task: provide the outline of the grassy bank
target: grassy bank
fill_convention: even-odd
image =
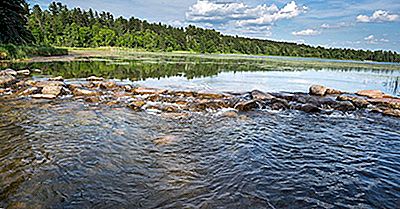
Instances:
[[[4,44],[0,45],[0,60],[8,60],[21,59],[33,57],[38,56],[54,56],[65,55],[69,54],[67,49],[58,48],[43,46],[19,46],[11,44],[2,45]]]

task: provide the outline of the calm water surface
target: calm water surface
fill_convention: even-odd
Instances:
[[[48,102],[23,99],[12,100],[0,97],[0,208],[216,208],[397,208],[400,204],[400,124],[397,118],[362,113],[325,115],[307,114],[295,111],[272,112],[260,111],[249,112],[240,118],[220,118],[211,113],[194,114],[188,118],[178,120],[142,112],[135,112],[123,107],[111,107],[88,104],[83,101],[61,100]],[[75,79],[96,75],[149,86],[224,91],[244,91],[254,89],[269,91],[306,91],[311,83],[319,83],[346,90],[374,88],[398,95],[399,72],[341,69],[314,69],[290,71],[267,69],[255,63],[236,71],[238,63],[178,63],[170,61],[162,64],[142,61],[112,63],[108,61],[91,62],[35,64],[29,67],[41,67],[48,75],[62,75],[66,78]],[[36,80],[43,75],[35,75]]]

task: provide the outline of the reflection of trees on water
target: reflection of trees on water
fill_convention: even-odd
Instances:
[[[387,88],[388,92],[390,92],[394,95],[400,95],[400,77],[396,77],[391,79],[390,79],[386,82],[384,83],[386,88]]]

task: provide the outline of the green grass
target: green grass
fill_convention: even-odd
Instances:
[[[10,44],[1,44],[0,47],[0,60],[8,60],[23,59],[32,57],[37,56],[52,56],[67,55],[68,53],[68,49],[50,47],[46,46],[22,46]]]

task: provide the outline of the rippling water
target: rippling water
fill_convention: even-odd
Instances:
[[[237,119],[218,118],[212,115],[194,115],[187,119],[177,120],[132,111],[128,109],[89,105],[78,101],[49,103],[20,101],[9,102],[1,101],[0,129],[0,207],[9,206],[35,208],[133,208],[137,207],[146,208],[281,208],[285,207],[302,208],[334,208],[397,208],[400,200],[400,125],[397,118],[357,115],[348,116],[342,115],[329,116],[304,114],[300,112],[290,111],[278,113],[268,112],[254,112]]]
[[[121,107],[98,106],[81,101],[59,100],[48,102],[37,100],[0,98],[0,208],[222,208],[398,208],[400,204],[400,119],[365,113],[324,115],[310,114],[294,111],[273,112],[257,111],[244,114],[237,118],[221,118],[213,114],[192,114],[189,118],[180,119],[134,111]],[[36,64],[30,67],[41,67],[45,74],[62,75],[66,78],[78,78],[93,74],[130,82],[136,78],[138,84],[171,88],[208,89],[226,91],[243,91],[257,89],[268,91],[306,91],[310,83],[319,83],[346,90],[354,90],[358,88],[376,88],[398,95],[399,72],[391,71],[316,69],[290,71],[258,70],[249,65],[244,69],[235,72],[235,64],[182,64],[170,63],[165,65],[137,63],[125,65],[96,62],[83,62]],[[39,80],[41,75],[35,75]]]

